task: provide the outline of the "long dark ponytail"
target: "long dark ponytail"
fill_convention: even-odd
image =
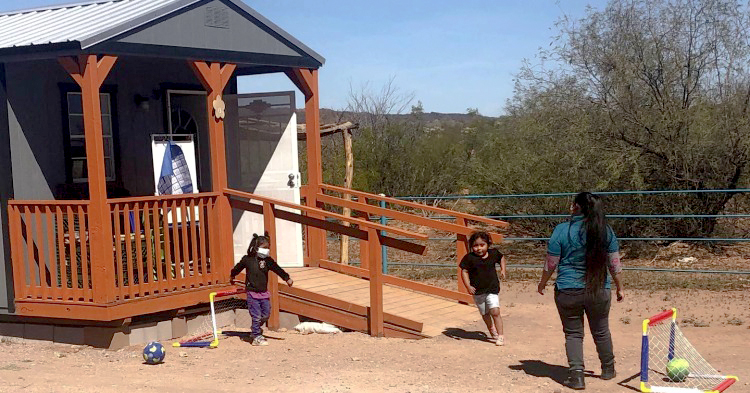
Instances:
[[[601,198],[589,192],[581,192],[575,196],[574,203],[579,206],[584,217],[584,221],[586,236],[586,251],[585,255],[586,269],[586,273],[585,277],[587,291],[596,292],[602,288],[606,279],[606,272],[608,241],[608,226]]]
[[[247,250],[247,255],[253,257],[257,256],[257,252],[259,245],[264,244],[270,244],[270,238],[268,232],[265,232],[263,236],[260,236],[254,233],[252,239]]]

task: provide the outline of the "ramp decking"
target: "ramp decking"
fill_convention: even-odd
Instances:
[[[421,323],[421,337],[431,337],[441,335],[446,329],[464,326],[479,319],[479,315],[474,306],[459,303],[455,301],[386,284],[383,287],[383,307],[386,314],[386,323],[395,324],[394,328],[416,333]],[[285,310],[285,304],[290,309],[289,296],[297,293],[301,301],[310,301],[314,296],[319,301],[319,306],[330,308],[332,313],[337,312],[342,315],[348,312],[361,313],[362,308],[367,308],[369,304],[370,288],[368,280],[316,267],[286,268],[294,281],[294,288],[288,288],[285,284],[280,285],[281,301],[281,310],[294,312],[300,309]],[[316,296],[301,295],[294,290],[300,290]],[[403,336],[386,332],[386,336]]]

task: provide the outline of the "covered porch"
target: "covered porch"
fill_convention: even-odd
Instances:
[[[0,42],[3,84],[1,98],[8,103],[8,165],[14,169],[5,201],[6,279],[9,315],[71,320],[112,321],[189,307],[207,301],[209,292],[229,288],[229,270],[235,261],[232,208],[225,190],[229,189],[228,157],[233,151],[226,141],[225,122],[237,122],[238,102],[229,98],[237,93],[237,77],[271,73],[284,73],[305,95],[306,126],[312,138],[319,129],[317,70],[323,63],[323,58],[240,1],[124,0],[86,3],[10,13],[0,23],[0,30],[9,42]],[[200,142],[197,192],[174,195],[155,195],[148,145],[150,135],[165,130],[170,108],[164,105],[170,91],[191,92],[202,101],[195,138]],[[308,146],[311,166],[320,166],[314,160],[320,147],[311,142]],[[59,85],[60,94],[45,90]],[[24,151],[15,140],[26,143]],[[56,114],[50,108],[64,108]]]

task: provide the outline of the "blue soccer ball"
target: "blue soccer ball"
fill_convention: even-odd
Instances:
[[[166,352],[163,346],[158,342],[150,342],[144,347],[143,352],[143,357],[145,362],[149,364],[158,364],[162,362],[165,358]]]

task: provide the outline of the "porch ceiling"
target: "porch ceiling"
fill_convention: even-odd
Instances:
[[[292,67],[319,68],[325,61],[323,57],[248,6],[241,0],[110,0],[87,2],[16,11],[0,14],[0,61],[20,61],[86,53],[198,59],[268,67]]]

